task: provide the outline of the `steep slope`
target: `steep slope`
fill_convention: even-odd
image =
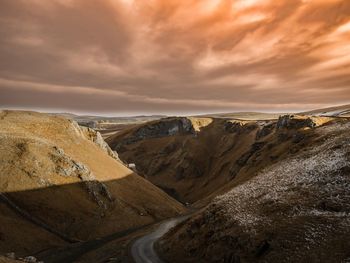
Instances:
[[[315,133],[318,139],[314,144],[295,155],[286,159],[259,172],[257,176],[217,198],[201,212],[186,222],[169,232],[158,245],[161,252],[170,262],[320,262],[349,262],[350,258],[350,142],[350,121],[344,121],[315,129]]]
[[[317,139],[314,132],[315,127],[332,123],[336,119],[325,117],[313,117],[287,115],[276,120],[239,120],[219,118],[186,118],[182,117],[174,118],[168,118],[148,123],[122,132],[107,139],[108,144],[119,153],[122,160],[128,163],[135,163],[138,172],[153,183],[162,188],[178,200],[191,203],[204,199],[208,200],[213,196],[229,189],[255,176],[258,171],[268,166],[278,162],[296,153]]]
[[[121,163],[116,155],[103,140],[100,134],[90,129],[79,127],[75,122],[62,118],[31,112],[0,111],[0,190],[1,194],[0,227],[0,253],[15,252],[21,254],[25,254],[61,244],[68,241],[85,240],[99,237],[119,231],[153,222],[160,219],[174,216],[183,211],[182,206],[159,189],[130,170]]]

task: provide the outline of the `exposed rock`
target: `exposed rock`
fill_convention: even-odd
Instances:
[[[68,155],[65,154],[64,150],[54,145],[52,153],[50,155],[51,160],[52,160],[55,165],[55,172],[60,175],[66,177],[77,177],[83,180],[88,180],[95,179],[92,175],[90,170],[83,164],[75,161],[71,159]]]
[[[113,198],[105,184],[99,181],[95,180],[90,180],[88,181],[84,181],[84,184],[87,189],[88,193],[93,197],[93,199],[99,206],[100,207],[104,209],[108,209],[108,205],[115,200]],[[110,202],[105,202],[108,201]]]
[[[277,129],[287,128],[288,129],[312,128],[314,128],[322,125],[332,120],[332,118],[326,117],[315,117],[311,116],[293,115],[283,115],[285,116],[280,116],[277,123]]]
[[[191,121],[193,128],[196,132],[200,132],[202,128],[209,126],[213,121],[213,119],[211,118],[205,118],[191,117],[187,117],[187,119],[189,119]]]
[[[255,123],[257,122],[246,121],[234,120],[229,120],[231,121],[227,121],[224,126],[225,131],[229,132],[230,133],[237,133],[246,132],[248,133],[252,131],[258,127],[259,126]]]
[[[55,172],[60,175],[64,177],[76,177],[80,179],[84,184],[89,194],[96,203],[102,208],[107,209],[108,205],[106,201],[112,202],[114,199],[111,195],[106,186],[102,182],[98,181],[91,171],[87,166],[72,159],[64,153],[64,150],[54,146],[53,151],[50,156],[55,165]]]
[[[113,151],[106,142],[105,142],[100,133],[88,127],[86,127],[80,126],[80,128],[87,139],[88,139],[93,142],[106,152],[108,155],[117,160],[120,161],[120,160],[116,151]]]
[[[272,133],[276,125],[274,124],[276,123],[270,123],[268,124],[263,126],[263,128],[258,130],[256,137],[257,140],[261,139]]]
[[[136,131],[135,136],[138,138],[161,137],[168,136],[172,136],[178,134],[185,134],[194,133],[194,129],[191,122],[188,118],[180,117],[182,118],[171,118],[163,119],[150,125],[141,127],[140,129]]]
[[[130,163],[127,165],[128,167],[129,168],[135,172],[137,172],[136,165],[135,163]]]
[[[119,142],[115,148],[118,149],[122,147],[123,145],[127,145],[142,140],[146,138],[150,139],[151,138],[157,138],[177,135],[182,134],[191,134],[195,135],[196,133],[191,121],[187,118],[183,117],[177,117],[175,118],[168,118],[162,119],[158,121],[151,122],[138,128],[138,129],[133,132],[133,134],[124,140]]]
[[[37,261],[37,259],[33,256],[28,256],[24,258],[23,261],[27,263],[36,263]]]

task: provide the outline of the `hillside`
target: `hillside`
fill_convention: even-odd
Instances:
[[[123,164],[103,140],[100,134],[88,128],[79,127],[75,122],[63,118],[32,112],[8,111],[0,111],[0,169],[1,173],[0,188],[0,254],[14,252],[18,255],[27,255],[45,249],[62,245],[66,243],[97,238],[120,231],[154,222],[183,212],[183,208],[180,204],[150,183],[127,168]]]
[[[169,262],[323,262],[349,262],[350,258],[350,153],[349,121],[340,121],[314,129],[316,139],[313,144],[294,155],[259,172],[256,177],[234,188],[225,194],[217,197],[202,211],[168,233],[158,244],[158,249]]]
[[[306,112],[301,113],[301,114],[306,115],[325,116],[329,116],[346,117],[350,117],[350,105],[348,104],[349,105],[344,105],[326,108],[314,110]]]
[[[332,124],[337,118],[286,115],[274,120],[242,120],[226,118],[192,117],[173,117],[147,123],[121,132],[108,138],[107,142],[113,150],[117,150],[122,160],[128,163],[135,163],[137,171],[147,179],[167,192],[174,197],[182,202],[194,203],[200,200],[204,203],[213,196],[225,192],[255,176],[257,172],[298,152],[314,142],[318,138],[314,131],[315,127]]]

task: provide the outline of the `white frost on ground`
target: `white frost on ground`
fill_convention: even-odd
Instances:
[[[346,202],[345,198],[349,199],[350,179],[338,172],[339,170],[349,165],[350,141],[350,134],[348,132],[331,137],[318,146],[308,150],[300,154],[296,157],[285,160],[260,172],[256,177],[246,183],[239,186],[224,195],[217,197],[213,202],[224,210],[224,214],[228,221],[235,222],[248,230],[258,224],[267,224],[272,223],[270,218],[265,216],[261,213],[257,212],[258,208],[273,204],[277,206],[287,206],[296,205],[285,213],[281,211],[281,216],[287,216],[289,217],[307,215],[324,215],[345,217],[349,218],[349,214],[344,212],[337,213],[324,211],[311,207],[306,207],[309,205],[307,199],[311,196],[317,199],[317,196],[329,198],[333,203],[342,203]],[[328,133],[333,131],[337,132],[345,129],[349,131],[349,125],[339,125],[331,130],[325,128],[324,132]],[[313,234],[318,233],[318,231],[311,230]],[[318,237],[312,236],[311,239],[315,240]],[[303,201],[303,193],[305,193],[305,200]],[[299,202],[304,206],[298,207]]]

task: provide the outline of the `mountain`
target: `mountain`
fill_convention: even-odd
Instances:
[[[74,242],[94,239],[117,232],[148,224],[169,217],[175,216],[184,211],[183,206],[155,186],[136,174],[124,165],[104,141],[100,134],[89,128],[81,127],[75,122],[66,118],[33,112],[15,111],[0,111],[0,169],[1,173],[0,188],[0,254],[14,252],[18,255],[28,255],[46,249]]]

